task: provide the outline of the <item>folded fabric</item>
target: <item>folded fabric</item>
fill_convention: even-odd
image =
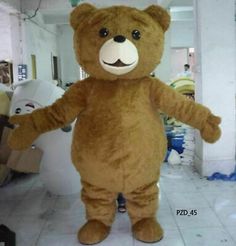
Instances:
[[[213,180],[217,180],[232,181],[236,181],[236,172],[232,173],[229,175],[224,174],[217,172],[214,173],[206,179],[211,181]]]

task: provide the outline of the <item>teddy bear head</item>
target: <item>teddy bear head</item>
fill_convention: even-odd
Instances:
[[[77,59],[82,68],[91,76],[100,79],[110,80],[121,79],[137,79],[149,75],[160,62],[163,50],[164,38],[164,33],[168,28],[170,21],[169,14],[162,8],[156,5],[152,5],[144,10],[123,6],[115,6],[106,8],[98,9],[91,5],[86,3],[80,5],[73,10],[70,17],[70,23],[74,31],[74,47]]]

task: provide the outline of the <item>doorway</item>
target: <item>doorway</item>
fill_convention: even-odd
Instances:
[[[36,59],[36,55],[32,54],[31,57],[32,72],[32,79],[37,79],[37,68]]]

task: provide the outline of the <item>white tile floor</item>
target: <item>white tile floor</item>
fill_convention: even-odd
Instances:
[[[162,168],[162,173],[160,182],[161,188],[161,197],[160,208],[158,212],[158,218],[165,231],[165,237],[161,242],[151,245],[164,246],[236,246],[236,182],[212,181],[208,181],[197,174],[192,167],[182,166],[171,166],[164,164]],[[80,245],[77,241],[76,234],[79,227],[85,222],[84,207],[78,194],[64,197],[52,195],[46,191],[39,179],[38,175],[28,175],[13,182],[7,186],[0,189],[0,224],[3,223],[16,232],[17,236],[17,246],[67,246]],[[108,238],[98,245],[101,246],[135,246],[148,245],[135,240],[132,238],[129,219],[127,214],[117,214],[112,230]],[[185,209],[189,211],[196,210],[197,215],[187,216],[176,215],[176,211],[181,209]]]

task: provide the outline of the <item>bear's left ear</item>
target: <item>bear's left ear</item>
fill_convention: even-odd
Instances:
[[[76,30],[78,26],[84,19],[88,17],[89,14],[95,10],[97,9],[92,5],[86,3],[78,5],[71,13],[70,16],[70,24],[74,30]]]
[[[150,6],[144,10],[144,12],[148,13],[152,18],[160,24],[164,32],[167,30],[170,24],[170,16],[168,12],[163,8],[157,5],[152,5]]]

